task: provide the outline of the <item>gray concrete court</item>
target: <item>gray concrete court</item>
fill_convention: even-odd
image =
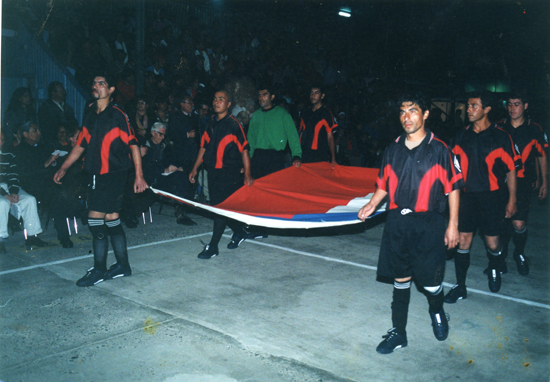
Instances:
[[[211,235],[212,221],[198,213],[190,215],[199,224],[194,227],[176,226],[171,206],[165,206],[160,216],[155,204],[152,224],[140,225],[137,229],[127,230],[133,276],[109,281],[90,288],[76,288],[75,283],[92,264],[90,231],[82,224],[73,249],[59,248],[52,225],[42,237],[53,244],[49,248],[25,252],[21,232],[7,241],[8,254],[2,257],[0,272],[0,380],[5,382],[30,381],[161,381],[165,382],[308,381],[548,381],[550,368],[549,225],[549,206],[534,204],[527,254],[531,256],[531,274],[527,277],[519,276],[512,259],[499,294],[489,293],[483,270],[487,262],[479,238],[475,240],[468,281],[469,299],[445,307],[451,318],[449,339],[439,343],[433,336],[425,297],[413,288],[408,323],[409,346],[384,357],[374,351],[382,336],[391,326],[390,309],[392,286],[376,281],[375,270],[384,219],[346,229],[292,232],[271,231],[268,239],[247,241],[234,251],[225,249],[229,236],[223,237],[221,256],[207,261],[195,258]],[[448,261],[446,290],[454,280],[454,264]]]

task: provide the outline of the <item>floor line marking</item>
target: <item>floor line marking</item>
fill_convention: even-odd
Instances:
[[[246,240],[251,243],[305,256],[352,266],[376,271],[377,267],[329,257],[310,253],[289,248],[273,244],[265,243],[254,240]],[[494,297],[527,305],[546,309],[550,310],[550,305],[537,302],[494,293],[476,289],[469,288],[468,292]],[[66,263],[88,258],[93,257],[93,254],[46,263],[13,269],[4,271],[0,271],[0,276],[13,273]],[[210,235],[212,234],[209,232],[189,236],[144,244],[128,247],[129,250],[142,248],[160,244],[165,244]],[[444,282],[443,285],[447,287],[451,287],[454,285]],[[226,237],[232,237],[228,235],[223,235]]]
[[[246,241],[248,242],[259,245],[273,248],[309,257],[318,258],[326,261],[344,264],[376,271],[377,267],[348,261],[329,257],[310,253],[276,245],[253,240]],[[467,288],[469,293],[474,293],[493,297],[511,301],[527,305],[546,309],[550,310],[550,305],[504,295],[485,291],[471,288]],[[443,285],[447,287],[451,287],[455,285],[444,282]]]
[[[93,254],[85,255],[62,260],[39,264],[2,271],[0,271],[0,276],[7,274],[15,273],[29,270],[67,263],[93,257]],[[164,244],[195,238],[212,234],[209,232],[178,238],[165,240],[144,244],[128,247],[128,250],[130,250],[142,248],[155,245]],[[111,250],[107,253],[111,254],[114,252]]]

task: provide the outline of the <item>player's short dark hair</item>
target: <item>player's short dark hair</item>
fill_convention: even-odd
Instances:
[[[108,88],[115,87],[116,87],[116,77],[109,73],[105,73],[101,74],[98,74],[93,77],[102,77],[104,78]]]
[[[523,104],[528,103],[528,99],[526,94],[525,91],[521,90],[513,89],[509,94],[509,95],[507,98],[507,100],[513,99],[517,99],[521,100]]]
[[[321,83],[313,83],[311,87],[310,86],[310,90],[313,89],[319,89],[321,93],[322,94],[326,94],[326,90],[323,84]]]
[[[430,110],[430,106],[431,102],[421,91],[415,91],[411,92],[408,92],[402,95],[399,99],[397,104],[399,108],[403,103],[413,102],[411,103],[418,105],[423,113]]]
[[[225,89],[219,89],[215,91],[214,94],[218,92],[224,92],[226,94],[228,101],[229,102],[233,105],[234,105],[233,98],[233,96],[231,92]]]
[[[271,95],[277,95],[277,92],[275,88],[272,84],[265,82],[264,83],[260,83],[257,88],[258,91],[265,90],[267,90],[270,94]]]
[[[474,98],[478,98],[482,101],[481,102],[483,108],[489,107],[494,108],[496,100],[495,96],[491,92],[484,90],[475,90],[477,91],[473,91],[468,94],[468,99]]]

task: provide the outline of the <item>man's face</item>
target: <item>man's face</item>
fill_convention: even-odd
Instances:
[[[28,132],[23,132],[23,136],[26,142],[31,145],[34,145],[40,142],[41,137],[41,133],[37,125],[33,124]]]
[[[325,94],[321,93],[321,90],[317,88],[312,88],[310,94],[310,100],[312,105],[317,105],[321,103],[325,96]]]
[[[163,140],[165,136],[166,130],[165,128],[159,128],[159,130],[158,132],[153,130],[151,133],[151,139],[154,144],[160,144]]]
[[[66,134],[66,130],[65,127],[61,126],[60,126],[57,132],[58,141],[61,142],[65,142],[67,138]]]
[[[428,117],[429,111],[427,110],[423,113],[421,109],[417,104],[410,102],[406,102],[401,105],[400,110],[400,120],[404,130],[408,135],[414,134],[421,129],[423,129],[425,121]]]
[[[520,99],[509,99],[507,102],[507,109],[510,116],[513,120],[521,119],[524,115],[524,113],[528,106],[528,103],[522,103],[524,102]]]
[[[213,106],[214,112],[218,115],[222,115],[227,112],[231,104],[229,101],[225,92],[216,92],[214,98],[213,102]]]
[[[95,77],[92,83],[92,97],[97,100],[101,100],[105,99],[110,100],[111,95],[114,91],[116,87],[109,87],[104,77],[99,76]]]
[[[192,100],[188,98],[185,98],[183,102],[182,101],[180,105],[182,109],[182,110],[188,114],[190,114],[193,112],[193,108],[194,104]]]
[[[468,103],[467,113],[469,122],[474,123],[481,120],[488,114],[491,109],[490,107],[483,108],[482,103],[480,98],[469,98]]]
[[[137,101],[137,105],[136,107],[138,112],[142,112],[142,113],[146,111],[147,109],[147,104],[145,100],[139,100]]]
[[[65,102],[66,98],[66,91],[63,85],[59,84],[58,84],[52,94],[52,99],[58,102]]]
[[[199,116],[202,118],[206,116],[208,114],[209,110],[209,106],[203,104],[199,110]]]
[[[261,108],[264,109],[268,109],[272,107],[272,102],[275,96],[276,95],[271,95],[265,88],[264,90],[260,90],[258,93],[258,100]]]

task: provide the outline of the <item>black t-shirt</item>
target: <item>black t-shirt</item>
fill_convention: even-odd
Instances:
[[[231,115],[229,114],[218,121],[214,115],[207,123],[205,131],[201,138],[201,147],[206,150],[203,157],[204,164],[208,168],[222,169],[223,168],[240,168],[243,166],[242,161],[242,152],[250,149],[241,123]]]
[[[401,135],[386,149],[383,155],[382,164],[377,182],[377,187],[389,193],[389,209],[399,208],[419,212],[434,211],[440,213],[445,211],[447,200],[446,195],[456,189],[463,187],[462,175],[451,150],[445,143],[437,138],[428,128],[427,135],[419,146],[411,150],[405,146],[406,134]]]
[[[473,125],[466,126],[463,130],[459,131],[453,140],[451,146],[454,153],[458,157],[464,179],[466,192],[476,192],[495,191],[505,187],[507,172],[521,169],[521,160],[514,146],[512,139],[509,134],[500,127],[495,124],[491,124],[487,129],[477,133],[473,130]]]
[[[313,111],[310,107],[303,111],[300,123],[300,140],[303,152],[310,150],[329,153],[328,134],[338,127],[338,126],[332,113],[326,105],[324,105],[315,111]]]

